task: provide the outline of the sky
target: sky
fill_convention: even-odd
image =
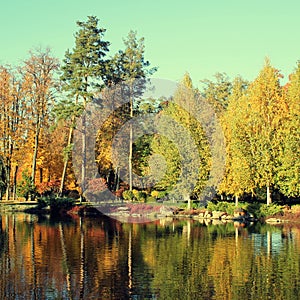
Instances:
[[[85,21],[89,15],[97,16],[100,21],[100,26],[106,29],[105,39],[111,42],[110,50],[112,55],[119,49],[123,49],[123,40],[131,29],[137,31],[138,37],[144,37],[146,50],[145,58],[150,61],[152,66],[156,66],[159,70],[152,76],[159,78],[175,81],[180,81],[185,72],[189,72],[195,86],[199,86],[201,80],[206,79],[212,80],[215,73],[224,72],[228,74],[231,79],[239,75],[248,80],[253,80],[262,68],[266,57],[270,59],[272,65],[281,71],[285,78],[295,69],[297,62],[300,58],[300,38],[299,34],[300,22],[300,0],[294,0],[281,1],[275,0],[253,0],[249,1],[237,0],[184,0],[153,0],[149,1],[139,0],[53,0],[49,1],[33,0],[18,0],[6,1],[2,0],[0,6],[0,65],[8,64],[16,66],[28,57],[28,51],[38,47],[50,47],[54,56],[62,60],[67,49],[72,49],[74,45],[74,34],[78,29],[76,21]]]

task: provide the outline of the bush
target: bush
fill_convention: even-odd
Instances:
[[[144,191],[139,191],[134,189],[134,190],[131,191],[129,190],[124,191],[122,195],[124,200],[132,201],[145,202],[146,202],[147,197],[147,193]]]
[[[50,204],[50,200],[49,197],[39,197],[37,200],[38,203],[37,208],[41,209],[46,207]]]
[[[156,198],[157,199],[159,195],[160,192],[155,190],[154,189],[151,193],[151,197]]]
[[[138,191],[137,195],[135,197],[138,202],[146,202],[147,195],[146,192],[142,191]]]
[[[256,202],[249,204],[246,206],[246,210],[257,218],[264,218],[270,216],[276,215],[277,214],[281,214],[283,213],[283,209],[284,207],[275,203],[273,203],[269,204],[269,205]]]
[[[125,191],[124,191],[122,195],[124,200],[133,201],[134,199],[134,195],[132,191],[128,190],[127,190]]]
[[[74,206],[75,202],[75,199],[71,198],[63,197],[54,197],[49,196],[45,197],[42,197],[38,198],[38,208],[43,208],[49,206],[52,213],[57,213],[63,209],[65,209],[67,210]]]
[[[158,197],[156,197],[160,199],[165,197],[168,193],[168,191],[159,191]]]
[[[263,217],[273,216],[277,214],[282,214],[283,212],[283,207],[280,205],[274,204],[276,203],[272,203],[268,205],[266,204],[262,204],[259,211],[260,215],[257,217],[261,218],[259,217],[265,218]]]
[[[221,201],[216,203],[210,202],[208,202],[207,206],[207,210],[210,211],[220,211],[225,212],[230,215],[233,215],[234,211],[236,208],[235,203],[231,202]]]
[[[300,205],[298,204],[299,205],[295,205],[291,206],[291,209],[292,213],[296,214],[299,213],[300,213]]]
[[[58,180],[50,180],[52,181],[44,182],[43,182],[37,185],[37,192],[41,195],[45,196],[54,194],[58,194],[60,186],[60,181]]]
[[[156,202],[156,198],[152,196],[148,196],[146,199],[146,203],[147,202],[151,203]]]
[[[31,201],[32,199],[33,201],[36,196],[36,188],[32,181],[31,182],[31,178],[28,174],[28,170],[26,170],[22,172],[22,179],[18,185],[17,186],[17,195],[23,197],[24,197],[27,201],[29,197],[31,197]]]

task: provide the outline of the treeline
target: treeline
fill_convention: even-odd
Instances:
[[[238,78],[230,86],[230,91],[224,111],[220,116],[226,139],[226,150],[227,154],[225,176],[218,189],[219,193],[241,197],[246,195],[258,198],[266,198],[268,204],[272,202],[272,198],[284,201],[287,197],[292,198],[300,197],[300,183],[299,179],[300,169],[300,158],[299,143],[300,133],[299,129],[300,121],[300,62],[284,87],[279,83],[282,76],[279,71],[271,65],[267,58],[264,66],[254,81],[246,84]]]
[[[105,29],[100,27],[98,18],[89,16],[86,22],[76,22],[79,28],[75,35],[75,48],[66,51],[64,60],[60,62],[47,50],[38,49],[30,53],[30,57],[16,68],[0,66],[0,198],[15,199],[17,195],[25,197],[55,193],[63,194],[71,190],[97,195],[107,187],[118,197],[140,201],[155,200],[170,195],[175,197],[178,193],[185,201],[191,198],[202,200],[203,192],[211,175],[211,169],[214,159],[211,148],[215,140],[213,128],[208,123],[207,128],[180,104],[206,102],[213,107],[222,129],[226,142],[222,151],[226,154],[224,168],[220,168],[221,179],[212,188],[220,198],[266,199],[268,204],[274,199],[298,198],[300,194],[300,157],[299,149],[300,133],[299,129],[300,115],[300,66],[299,62],[285,85],[280,84],[282,76],[267,59],[261,71],[253,82],[248,82],[239,77],[231,81],[225,73],[217,73],[214,80],[203,80],[200,89],[194,88],[190,76],[186,74],[171,99],[143,99],[141,91],[145,89],[147,78],[156,71],[144,57],[144,38],[139,39],[132,30],[124,41],[124,48],[112,55],[109,49],[110,43],[104,39]],[[72,153],[76,117],[82,116],[89,103],[94,103],[103,108],[102,97],[103,92],[125,82],[132,88],[135,78],[140,81],[138,91],[133,91],[128,103],[115,109],[98,130],[95,150],[98,172],[93,179],[87,177],[86,157],[82,162],[80,178],[75,176],[72,164]],[[111,158],[112,140],[126,122],[137,115],[152,115],[155,120],[168,117],[173,120],[175,125],[165,124],[167,136],[156,134],[146,134],[133,141],[131,133],[127,138],[129,150],[127,174],[120,174],[121,166]],[[150,169],[158,171],[151,175],[160,179],[136,185],[133,173],[147,178]],[[186,147],[186,134],[181,128],[189,130],[193,147]],[[192,183],[184,178],[186,174],[197,174]],[[82,133],[82,148],[87,147],[86,135]],[[165,163],[158,159],[153,154],[164,155]],[[85,132],[87,123],[83,122],[81,132]],[[213,116],[207,113],[207,124]],[[192,168],[186,168],[184,161]],[[158,174],[164,168],[165,174]],[[206,135],[211,130],[211,138]]]
[[[30,52],[30,57],[17,67],[0,66],[0,198],[16,199],[16,195],[31,198],[38,194],[48,194],[53,193],[62,194],[67,190],[80,190],[79,184],[76,180],[72,167],[71,152],[73,144],[73,134],[76,118],[82,114],[88,103],[96,100],[100,93],[105,87],[109,87],[131,78],[145,78],[153,72],[156,68],[150,68],[150,63],[144,59],[144,38],[138,38],[136,32],[130,31],[128,35],[124,40],[124,48],[112,55],[109,51],[110,43],[104,39],[105,29],[101,28],[97,17],[89,16],[86,22],[77,21],[79,29],[75,34],[75,44],[72,50],[68,49],[62,62],[53,57],[49,49],[38,49]]]

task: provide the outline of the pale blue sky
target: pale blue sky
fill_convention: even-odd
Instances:
[[[29,50],[39,46],[51,48],[55,56],[62,59],[67,48],[72,48],[74,44],[74,34],[77,30],[76,21],[80,20],[84,21],[88,15],[96,15],[100,20],[100,25],[108,30],[105,36],[111,43],[112,52],[122,47],[122,39],[126,36],[130,29],[137,30],[139,36],[145,36],[146,52],[146,57],[153,65],[160,68],[154,77],[178,81],[187,70],[191,75],[195,85],[202,79],[207,78],[211,79],[216,72],[225,72],[232,78],[238,75],[250,80],[254,79],[264,64],[264,59],[267,55],[274,66],[281,70],[286,77],[293,71],[300,56],[300,38],[299,34],[300,22],[300,1],[296,0],[279,1],[275,0],[253,0],[249,1],[235,0],[213,0],[209,1],[195,0],[178,1],[174,0],[153,0],[149,1],[137,0],[112,0],[108,1],[98,0],[53,0],[49,1],[33,0],[13,0],[0,3],[0,64],[10,64],[15,65],[26,57]]]

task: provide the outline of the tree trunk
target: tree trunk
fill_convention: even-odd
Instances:
[[[129,181],[129,189],[131,192],[133,187],[132,178],[132,166],[133,148],[133,130],[132,123],[130,123],[129,143],[129,152],[128,163]],[[130,91],[130,95],[129,93],[130,101],[130,118],[132,122],[133,114],[133,99],[131,95],[131,88]]]
[[[10,176],[11,168],[10,166],[6,166],[6,201],[8,201],[10,197],[10,187],[11,189]]]
[[[191,200],[189,194],[185,194],[187,195],[184,195],[184,200],[187,201],[187,209],[190,210],[191,208]]]
[[[38,152],[39,139],[40,129],[40,124],[38,119],[37,121],[35,137],[34,151],[33,155],[32,164],[32,167],[31,180],[34,185],[35,181],[36,165],[36,164]]]
[[[43,169],[41,168],[39,168],[39,183],[42,183],[43,181]]]
[[[61,196],[63,193],[64,184],[66,176],[67,167],[69,159],[69,153],[67,153],[65,158],[63,170],[61,179],[61,183],[59,193]],[[67,147],[69,147],[71,145],[73,133],[73,127],[71,126],[69,130],[69,134],[68,138]]]
[[[267,185],[267,205],[271,204],[272,202],[272,200],[270,191],[270,187],[271,186]]]
[[[130,124],[130,129],[129,146],[129,151],[128,164],[129,180],[129,189],[131,192],[133,188],[132,177],[132,164],[133,148],[132,142],[133,140],[133,131],[132,124]]]
[[[86,186],[86,119],[84,114],[83,113],[82,124],[82,147],[81,160],[82,158],[81,167],[81,186],[82,190],[81,194],[80,201],[82,201],[82,197],[84,192],[85,192]]]
[[[239,196],[235,195],[235,205],[237,208],[239,200]]]
[[[16,198],[16,193],[17,183],[17,179],[18,165],[16,165],[15,168],[13,179],[13,202]]]

